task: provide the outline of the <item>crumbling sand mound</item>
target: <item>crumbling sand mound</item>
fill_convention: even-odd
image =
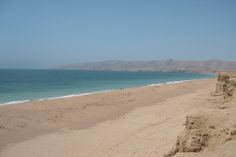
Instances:
[[[216,150],[223,149],[220,147],[225,147],[226,143],[231,142],[236,144],[236,110],[235,106],[229,109],[229,112],[222,112],[222,110],[216,109],[209,111],[204,111],[204,114],[200,113],[193,116],[186,116],[185,128],[183,132],[177,137],[176,143],[174,147],[168,154],[164,155],[164,157],[171,157],[176,155],[179,157],[186,157],[184,156],[192,157],[199,156],[203,157],[216,156],[220,153]],[[236,154],[231,153],[229,156],[232,157],[236,156]],[[232,147],[236,148],[236,145]]]
[[[226,73],[219,73],[217,78],[217,82],[218,81],[222,82],[229,79],[231,77]]]
[[[218,76],[217,80],[216,87],[215,95],[219,96],[223,96],[223,99],[227,101],[231,99],[232,99],[233,96],[236,92],[236,79],[233,74],[227,73],[220,73]]]
[[[209,138],[209,133],[208,128],[205,122],[206,120],[207,119],[203,116],[187,116],[186,119],[185,126],[186,126],[184,130],[177,138],[176,144],[172,150],[166,155],[164,156],[168,157],[172,156],[179,152],[198,152],[204,149],[204,148],[207,144],[207,142]]]

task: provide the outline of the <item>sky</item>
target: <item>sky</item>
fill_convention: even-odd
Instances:
[[[212,59],[231,60],[236,60],[236,0],[128,0],[86,0],[82,1],[78,0],[0,0],[0,68],[47,68],[53,66],[84,62],[90,62],[106,60],[162,60],[170,58],[177,60],[208,60]]]

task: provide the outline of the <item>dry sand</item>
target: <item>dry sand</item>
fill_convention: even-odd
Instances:
[[[224,136],[219,133],[219,138],[214,138],[217,140],[210,140],[209,147],[207,147],[199,153],[177,153],[176,156],[207,156],[227,156],[232,157],[236,155],[236,138],[231,134],[236,118],[235,101],[229,103],[229,105],[223,109],[219,109],[219,106],[215,105],[218,101],[218,97],[213,97],[210,93],[215,90],[216,79],[207,79],[203,80],[192,81],[176,84],[120,90],[99,94],[54,100],[38,101],[18,105],[0,106],[0,157],[95,157],[152,157],[161,157],[172,149],[175,145],[177,136],[185,129],[184,123],[187,115],[198,115],[200,113],[207,116],[207,122],[214,125],[215,134],[224,129],[226,129]],[[224,127],[220,125],[224,123]]]

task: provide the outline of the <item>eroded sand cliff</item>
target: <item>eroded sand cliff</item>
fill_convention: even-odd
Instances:
[[[231,148],[232,146],[234,149],[236,142],[236,80],[235,82],[236,77],[235,73],[220,73],[218,76],[216,86],[216,90],[211,94],[211,98],[208,99],[211,105],[208,109],[205,109],[194,115],[188,116],[186,117],[185,128],[181,134],[177,138],[176,143],[172,150],[164,156],[166,157],[177,156],[181,157],[184,156],[227,156],[231,157],[236,156],[236,151],[232,149],[233,150],[221,150],[225,147]]]

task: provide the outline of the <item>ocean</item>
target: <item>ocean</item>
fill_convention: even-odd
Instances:
[[[179,81],[207,78],[215,76],[211,74],[183,73],[181,72],[121,72],[99,71],[90,71],[68,70],[16,70],[10,69],[4,70],[3,68],[0,72],[0,104],[2,105],[11,104],[30,101],[32,100],[55,99],[53,98],[68,97],[78,95],[91,94],[89,93],[109,91],[114,89],[127,88],[138,87],[148,85],[152,85],[168,83],[175,83]]]

